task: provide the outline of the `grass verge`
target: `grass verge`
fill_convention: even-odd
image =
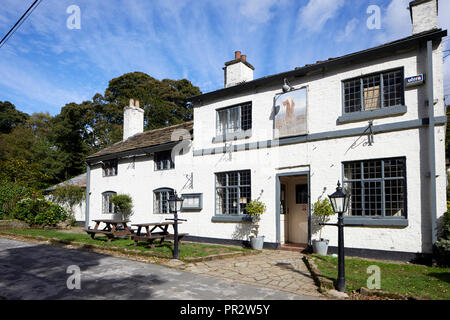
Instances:
[[[450,300],[450,268],[441,268],[410,264],[390,263],[352,258],[345,258],[346,286],[346,291],[350,292],[359,288],[368,286],[367,282],[369,277],[374,273],[368,273],[368,267],[374,265],[380,267],[380,289],[386,292],[407,296],[413,296],[427,299],[438,300]],[[314,255],[313,259],[323,276],[333,281],[337,279],[337,259],[330,256],[324,256]]]
[[[14,230],[5,230],[6,233],[22,236],[30,236],[61,240],[67,243],[83,243],[83,244],[100,246],[106,249],[111,249],[115,248],[139,251],[143,253],[150,253],[162,258],[171,258],[173,253],[173,243],[166,241],[161,244],[156,243],[153,249],[145,243],[141,242],[135,248],[133,240],[127,239],[115,239],[108,243],[106,236],[98,235],[95,239],[91,239],[89,235],[85,234],[79,234],[55,231],[56,230],[28,229],[16,229]],[[246,252],[251,250],[238,247],[209,244],[185,242],[181,242],[179,248],[179,256],[180,260],[187,260],[191,258],[199,258],[214,255],[225,254],[237,252]]]

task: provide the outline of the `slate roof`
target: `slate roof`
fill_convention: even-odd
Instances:
[[[86,188],[87,175],[88,174],[84,173],[73,178],[60,183],[56,185],[50,187],[44,190],[45,192],[49,192],[54,191],[57,187],[65,185],[72,185],[80,187]]]
[[[87,157],[87,161],[97,159],[99,160],[108,156],[123,154],[131,154],[134,152],[144,151],[151,147],[169,145],[175,144],[171,138],[173,131],[179,129],[183,129],[189,131],[192,138],[193,128],[193,121],[180,124],[148,131],[138,134],[127,139],[127,140],[118,142]]]

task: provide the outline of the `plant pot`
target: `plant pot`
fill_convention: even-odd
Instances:
[[[328,239],[323,239],[319,240],[312,240],[312,242],[313,252],[318,254],[321,255],[327,255],[327,253],[329,241]]]
[[[264,242],[264,236],[261,236],[257,237],[252,237],[250,240],[252,249],[257,250],[262,250]]]

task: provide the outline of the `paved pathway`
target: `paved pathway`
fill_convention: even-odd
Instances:
[[[317,299],[316,295],[302,294],[283,291],[206,276],[201,274],[202,264],[193,265],[182,271],[158,265],[139,262],[78,249],[69,249],[51,245],[24,242],[0,238],[0,299],[137,299],[194,299],[198,300],[211,299],[253,299],[264,300],[279,299],[283,300],[292,299]],[[237,257],[232,263],[237,263],[235,267],[249,278],[251,271],[257,278],[258,269],[266,273],[265,267]],[[68,290],[66,282],[69,276],[66,269],[71,265],[77,265],[81,270],[81,289]],[[289,269],[289,265],[285,265],[286,269],[279,265],[274,267],[279,271],[279,281],[285,279],[285,271]],[[214,263],[204,263],[204,268],[209,270],[214,268]],[[258,256],[252,256],[257,263],[264,255]],[[216,262],[224,267],[225,260]],[[286,259],[284,254],[280,254],[280,258]],[[224,269],[223,276],[228,271]]]
[[[277,290],[280,290],[297,294],[310,296],[318,298],[323,298],[324,296],[318,292],[317,287],[302,259],[302,255],[296,252],[277,250],[264,250],[259,254],[213,261],[185,264],[179,264],[173,263],[177,268],[197,274],[206,275],[224,279],[228,279],[242,283],[256,285]]]

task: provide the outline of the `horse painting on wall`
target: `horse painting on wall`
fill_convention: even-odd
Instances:
[[[279,138],[288,136],[303,135],[307,134],[307,88],[303,88],[298,90],[292,91],[278,96],[275,100],[274,112],[275,126],[275,138]]]

